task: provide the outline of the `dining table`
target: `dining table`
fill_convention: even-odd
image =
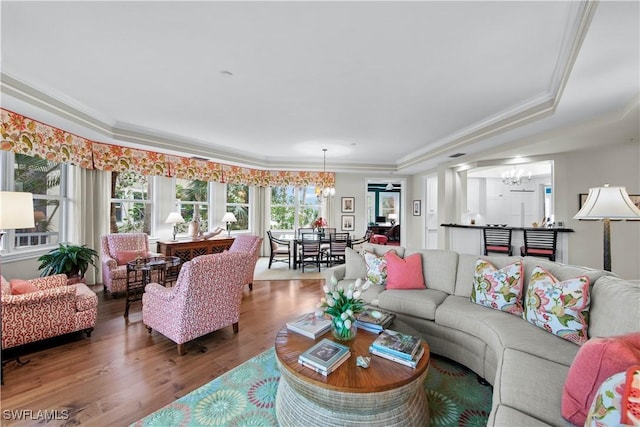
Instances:
[[[302,243],[302,236],[298,233],[294,234],[282,234],[279,238],[284,240],[288,240],[292,242],[293,252],[293,268],[294,270],[298,268],[299,260],[299,252],[298,248]],[[320,244],[330,244],[330,233],[315,232],[313,233],[304,233],[307,234],[313,234],[320,239]],[[351,243],[352,237],[349,233],[349,242],[347,246],[351,247]]]

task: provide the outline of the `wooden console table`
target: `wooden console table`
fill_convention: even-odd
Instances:
[[[178,256],[181,260],[181,264],[194,258],[201,255],[220,253],[227,249],[232,245],[234,238],[221,237],[223,238],[215,238],[207,240],[167,241],[158,241],[156,251],[166,256]]]

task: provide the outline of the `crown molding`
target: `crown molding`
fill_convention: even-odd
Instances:
[[[497,114],[437,141],[428,148],[421,153],[407,156],[399,160],[397,170],[401,171],[455,151],[464,151],[464,148],[479,141],[527,124],[553,114],[559,102],[587,33],[597,6],[598,1],[573,2],[576,18],[568,26],[556,63],[548,92],[505,110]]]

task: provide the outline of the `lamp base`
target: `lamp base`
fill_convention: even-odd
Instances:
[[[603,270],[611,272],[611,255],[610,232],[610,219],[606,217],[603,221],[603,266],[604,264]]]

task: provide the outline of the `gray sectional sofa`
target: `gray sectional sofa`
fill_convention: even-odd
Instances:
[[[416,290],[385,290],[383,286],[373,285],[361,297],[368,303],[396,313],[397,317],[421,333],[429,345],[432,353],[444,356],[463,364],[493,385],[493,401],[488,426],[538,426],[543,425],[566,426],[571,424],[561,417],[562,388],[570,366],[579,349],[578,345],[556,336],[514,315],[475,304],[469,300],[472,287],[475,264],[479,256],[443,250],[427,250],[365,244],[361,248],[379,255],[393,249],[402,257],[419,252],[422,259],[423,272],[427,288]],[[537,266],[541,266],[561,281],[580,276],[586,276],[590,278],[591,302],[588,337],[606,337],[640,331],[640,285],[617,277],[605,271],[557,263],[534,257],[481,256],[499,269],[521,259],[524,265],[524,294],[532,271]],[[325,270],[324,274],[327,281],[333,274],[339,282],[346,283],[366,275],[366,266],[361,256],[350,250],[344,264]]]

